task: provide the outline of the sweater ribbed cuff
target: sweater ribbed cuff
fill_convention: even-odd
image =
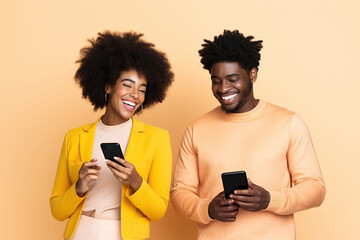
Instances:
[[[284,205],[285,198],[282,192],[278,191],[269,191],[270,195],[270,202],[268,206],[265,210],[270,212],[274,212],[275,213],[279,211]]]
[[[211,201],[212,200],[204,199],[203,199],[199,205],[198,209],[201,223],[206,224],[210,223],[210,222],[214,219],[210,218],[208,211],[208,207]]]

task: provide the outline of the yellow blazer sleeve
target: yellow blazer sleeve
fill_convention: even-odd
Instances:
[[[61,152],[57,170],[55,181],[50,199],[50,204],[51,212],[54,218],[58,220],[62,221],[70,217],[75,211],[79,206],[84,199],[86,195],[80,199],[76,193],[76,181],[72,183],[69,176],[68,165],[68,132],[65,136]]]
[[[139,209],[143,214],[153,221],[161,219],[164,215],[168,205],[172,166],[172,157],[170,139],[167,131],[161,131],[161,135],[156,136],[159,140],[155,150],[153,159],[147,182],[144,178],[139,189],[132,195],[129,188],[127,188],[125,195],[135,207]]]

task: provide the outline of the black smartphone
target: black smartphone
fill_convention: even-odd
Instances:
[[[226,172],[221,174],[224,189],[225,195],[225,196],[228,200],[230,194],[234,192],[234,190],[239,189],[248,189],[248,185],[246,173],[245,171],[236,171],[234,172]]]
[[[119,164],[122,166],[125,166],[122,164],[113,157],[118,157],[124,159],[124,157],[120,146],[119,143],[101,143],[100,145],[105,158],[106,159],[110,160]]]

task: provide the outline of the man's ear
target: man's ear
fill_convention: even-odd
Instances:
[[[252,83],[256,83],[255,82],[257,78],[257,67],[256,69],[255,67],[251,69],[249,73],[249,76]]]

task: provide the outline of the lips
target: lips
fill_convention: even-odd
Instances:
[[[222,99],[225,101],[232,100],[230,99],[236,98],[234,97],[238,94],[233,94],[226,96],[222,96]]]
[[[131,111],[133,111],[135,109],[136,103],[128,100],[122,100],[123,104],[124,104],[125,108]]]
[[[135,107],[136,104],[133,102],[125,100],[123,100],[123,103],[132,107]]]
[[[231,104],[235,99],[235,98],[238,94],[239,93],[234,93],[232,94],[225,94],[227,95],[221,94],[220,96],[222,100],[223,103],[226,104]]]

